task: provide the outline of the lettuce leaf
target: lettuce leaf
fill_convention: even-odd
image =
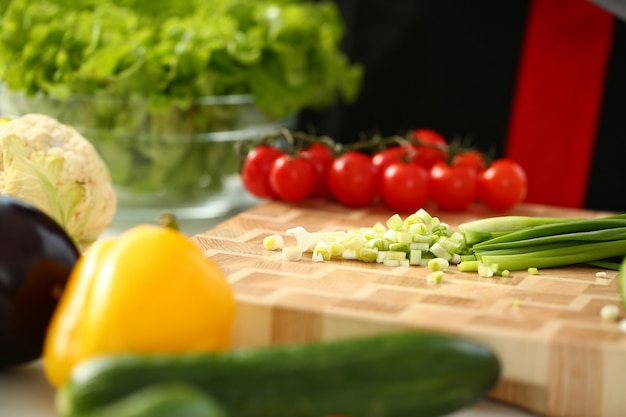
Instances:
[[[43,94],[64,98],[78,94],[101,95],[116,97],[144,97],[150,99],[155,109],[163,109],[174,104],[184,106],[200,96],[245,93],[253,94],[262,110],[269,115],[279,117],[295,114],[304,108],[326,106],[341,97],[348,101],[354,99],[360,88],[362,70],[361,65],[350,63],[339,47],[345,29],[337,6],[329,0],[316,2],[292,0],[147,0],[10,0],[0,20],[0,77],[11,90],[24,92],[30,95]]]

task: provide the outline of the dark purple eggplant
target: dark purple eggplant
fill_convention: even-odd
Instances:
[[[79,256],[79,250],[72,240],[57,222],[39,210],[26,203],[8,196],[0,195],[0,369],[30,362],[40,358],[47,328],[70,273]]]

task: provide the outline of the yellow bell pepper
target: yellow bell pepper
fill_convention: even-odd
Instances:
[[[230,346],[231,333],[235,311],[235,302],[232,288],[221,270],[215,263],[203,256],[201,250],[183,234],[175,230],[161,226],[141,225],[127,231],[119,237],[99,240],[80,258],[73,270],[48,329],[44,345],[43,358],[44,373],[53,386],[60,386],[68,379],[73,367],[80,361],[97,355],[123,353],[170,353],[227,350]]]

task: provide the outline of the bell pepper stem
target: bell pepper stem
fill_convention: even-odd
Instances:
[[[178,231],[180,229],[177,218],[176,217],[173,213],[169,212],[164,212],[159,216],[158,220],[158,224],[164,227],[170,228]]]

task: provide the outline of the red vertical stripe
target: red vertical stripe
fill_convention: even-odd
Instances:
[[[612,15],[585,0],[533,0],[530,7],[513,104],[505,154],[521,163],[527,172],[529,183],[527,202],[573,207],[580,207],[584,204],[608,60],[611,48],[614,22]]]

